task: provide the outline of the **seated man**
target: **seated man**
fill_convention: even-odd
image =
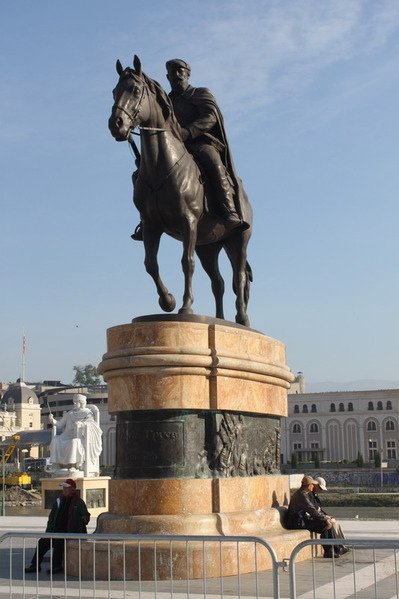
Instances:
[[[304,476],[301,482],[301,487],[292,495],[289,505],[286,517],[286,527],[290,529],[296,529],[305,528],[312,532],[320,533],[321,538],[335,538],[332,519],[318,508],[316,508],[313,497],[313,487],[319,483],[310,476]],[[333,547],[330,545],[323,545],[324,557],[329,558],[333,557]],[[338,548],[334,550],[334,556],[339,557],[340,553]]]
[[[316,478],[317,483],[314,487],[312,493],[315,506],[320,512],[324,514],[330,518],[333,525],[334,538],[340,538],[345,539],[342,529],[339,523],[332,516],[328,516],[324,510],[322,509],[322,505],[318,494],[327,491],[326,483],[325,479],[321,477]],[[341,556],[351,550],[343,545],[342,545],[338,548]]]

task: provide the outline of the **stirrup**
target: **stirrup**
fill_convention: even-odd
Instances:
[[[132,239],[135,240],[139,241],[143,241],[143,236],[142,223],[140,222],[136,227],[134,232],[131,236]]]

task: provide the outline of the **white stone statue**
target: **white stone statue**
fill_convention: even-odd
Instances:
[[[102,450],[102,433],[99,423],[99,411],[96,405],[86,405],[86,396],[76,393],[73,397],[73,409],[64,413],[62,418],[58,422],[50,412],[49,421],[53,426],[53,436],[50,446],[50,453],[51,471],[54,476],[92,477],[99,476],[99,457]]]

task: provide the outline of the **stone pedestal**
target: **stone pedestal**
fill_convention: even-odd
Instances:
[[[108,512],[109,506],[109,483],[110,477],[82,477],[76,479],[77,491],[86,504],[92,518],[97,517],[104,512]],[[65,477],[61,478],[47,478],[41,479],[42,515],[47,516],[49,513],[55,500],[62,492],[60,485],[65,479]]]
[[[218,319],[170,315],[161,317],[142,317],[129,324],[113,327],[107,333],[108,349],[99,368],[109,386],[109,411],[117,415],[117,449],[116,478],[110,481],[110,509],[98,519],[97,532],[190,535],[258,535],[272,543],[280,558],[287,557],[293,546],[306,537],[299,531],[284,531],[280,521],[281,511],[289,500],[289,477],[280,475],[280,416],[287,416],[287,390],[294,378],[285,363],[285,348],[282,343],[253,330]],[[190,546],[188,561],[186,547],[174,548],[171,557],[169,545],[158,545],[157,578],[169,577],[172,558],[174,578],[202,577],[202,547]],[[206,576],[230,575],[237,572],[237,548],[227,548],[221,561],[207,548]],[[153,575],[153,548],[141,545],[141,579],[150,579]],[[111,577],[119,578],[122,571],[122,552],[118,543],[111,543]],[[96,577],[108,573],[108,545],[96,547]],[[240,551],[240,573],[254,570],[253,547],[243,545]],[[138,579],[137,546],[132,545],[125,550],[129,553],[127,578]],[[89,573],[93,563],[93,549],[88,545],[83,551],[82,566]],[[259,552],[258,569],[270,566],[268,553]],[[72,575],[74,566],[70,563],[68,570]]]

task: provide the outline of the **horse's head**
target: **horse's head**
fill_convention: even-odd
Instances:
[[[139,58],[135,55],[133,63],[134,69],[128,67],[124,69],[119,59],[116,64],[116,69],[119,75],[119,81],[113,91],[114,103],[108,124],[112,135],[117,141],[124,141],[128,138],[130,131],[140,123],[146,122],[150,114],[146,81],[141,69],[141,63]]]

